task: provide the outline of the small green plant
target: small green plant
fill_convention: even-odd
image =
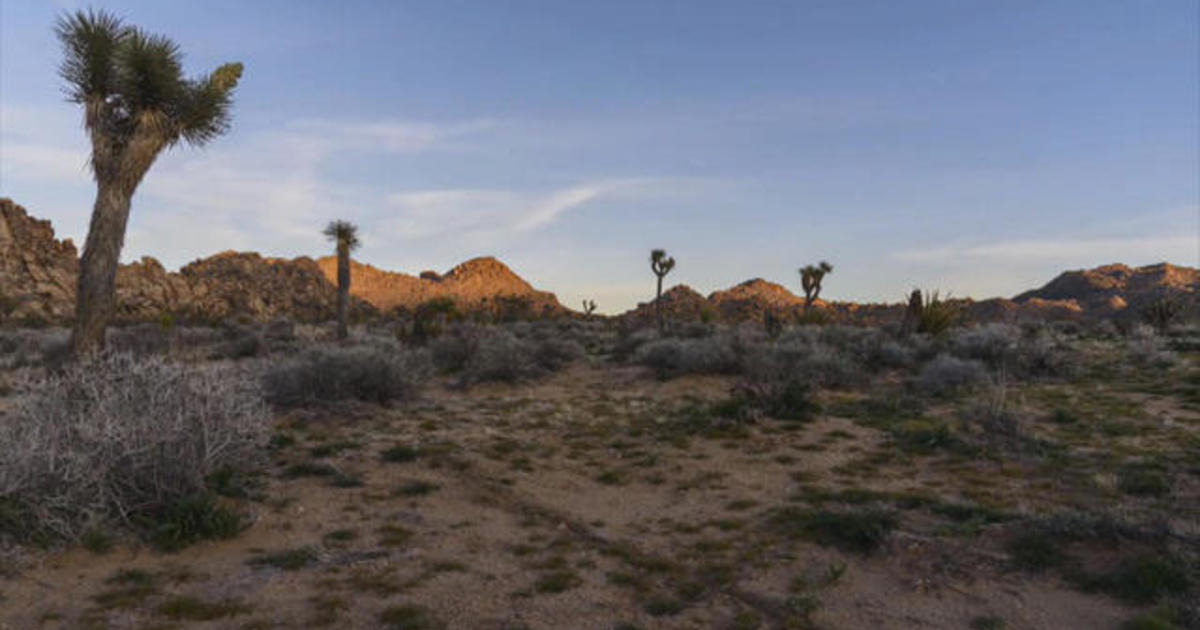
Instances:
[[[169,599],[156,608],[158,613],[172,620],[209,621],[250,613],[251,608],[236,600],[230,599],[214,602],[209,602],[188,596],[177,596]]]
[[[241,516],[230,508],[220,504],[211,493],[198,493],[185,498],[169,506],[161,513],[143,518],[141,523],[153,545],[163,551],[177,551],[201,540],[234,538],[244,528]]]
[[[381,453],[381,459],[386,462],[393,463],[401,463],[410,462],[416,460],[419,455],[419,451],[415,448],[403,445],[397,445],[386,450]]]
[[[1085,578],[1084,586],[1105,592],[1127,603],[1134,605],[1145,605],[1153,603],[1162,597],[1172,595],[1184,595],[1191,591],[1194,581],[1183,561],[1167,555],[1147,554],[1122,561],[1113,571],[1102,575]]]
[[[1171,482],[1167,475],[1160,469],[1156,467],[1142,464],[1130,464],[1119,469],[1117,476],[1117,487],[1126,494],[1137,496],[1161,497],[1168,494],[1171,489]]]
[[[653,596],[646,601],[643,608],[647,614],[657,617],[677,615],[685,609],[685,605],[678,599],[667,595],[659,594]]]
[[[438,490],[441,487],[437,484],[421,480],[412,480],[404,483],[396,489],[396,494],[409,497],[426,496]]]
[[[973,618],[970,622],[969,627],[973,630],[1003,630],[1006,626],[1005,621],[1000,617],[993,615],[981,615]]]
[[[113,546],[113,542],[111,538],[103,529],[97,528],[92,528],[84,532],[80,542],[85,549],[95,554],[104,554],[111,550]]]
[[[948,296],[943,300],[936,290],[926,294],[923,300],[920,290],[914,290],[913,298],[910,302],[910,311],[915,320],[915,332],[933,335],[939,335],[947,331],[957,323],[961,316],[961,310],[957,303],[951,301]]]
[[[318,560],[317,550],[310,546],[305,546],[266,554],[250,559],[247,564],[258,567],[269,567],[287,571],[294,571],[309,566]]]
[[[564,569],[548,573],[538,578],[534,586],[535,590],[540,593],[561,593],[579,586],[582,584],[582,580],[575,572],[568,569]]]
[[[426,607],[414,605],[400,605],[390,607],[384,610],[379,617],[380,622],[390,630],[436,630],[444,628],[443,624],[432,615]]]
[[[1007,542],[1006,549],[1012,562],[1018,568],[1033,572],[1038,572],[1063,565],[1067,558],[1066,554],[1062,547],[1063,542],[1048,533],[1039,529],[1034,529],[1017,534]]]
[[[823,509],[812,509],[790,506],[775,511],[769,518],[769,525],[776,531],[789,537],[806,539],[821,545],[867,555],[881,547],[898,524],[898,519],[894,513],[875,508],[858,511],[835,512]]]

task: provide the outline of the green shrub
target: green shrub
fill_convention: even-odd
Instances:
[[[878,509],[870,509],[859,511],[838,512],[822,509],[811,509],[789,506],[776,511],[768,518],[771,528],[789,537],[806,539],[821,545],[863,554],[868,554],[878,549],[898,525],[898,519],[894,513]]]

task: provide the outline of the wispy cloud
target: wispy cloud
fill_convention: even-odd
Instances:
[[[915,263],[957,263],[972,265],[983,263],[1040,265],[1049,263],[1058,264],[1095,264],[1120,261],[1152,261],[1165,260],[1187,262],[1194,261],[1200,253],[1200,239],[1195,235],[1172,234],[1143,236],[1126,238],[1043,239],[1010,240],[977,244],[908,249],[896,252],[892,257],[897,261]]]
[[[569,210],[587,203],[615,186],[607,182],[593,182],[556,190],[542,191],[513,191],[497,189],[429,190],[399,192],[388,195],[387,202],[394,215],[385,221],[389,231],[405,238],[421,238],[450,233],[465,235],[526,232],[547,225]]]

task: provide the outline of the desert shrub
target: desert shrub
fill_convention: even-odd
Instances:
[[[1126,494],[1137,496],[1150,496],[1157,497],[1167,495],[1171,490],[1171,481],[1167,474],[1160,467],[1142,463],[1133,463],[1122,466],[1117,472],[1117,487]]]
[[[837,347],[822,341],[817,328],[797,328],[784,334],[777,342],[766,348],[758,347],[749,354],[747,373],[760,372],[764,369],[792,374],[815,386],[837,388],[860,384],[866,376],[864,371],[852,352],[840,352]],[[836,344],[851,345],[846,341],[833,340]]]
[[[107,331],[106,340],[106,346],[110,351],[120,354],[128,354],[140,358],[165,355],[171,351],[172,345],[172,335],[170,330],[156,324],[139,324],[121,328],[111,328]]]
[[[429,375],[430,365],[428,353],[416,350],[403,350],[394,346],[321,347],[312,349],[298,357],[270,366],[263,376],[263,385],[269,402],[280,407],[296,407],[330,403],[354,399],[386,405],[394,401],[413,398]]]
[[[773,530],[790,537],[806,539],[824,546],[830,546],[847,551],[868,554],[881,547],[898,524],[898,519],[894,513],[874,508],[858,511],[839,512],[822,509],[814,509],[789,506],[774,511],[767,520]]]
[[[977,327],[959,330],[950,339],[951,353],[958,358],[978,360],[993,369],[1011,368],[1015,362],[1018,352],[1018,343],[1021,337],[1020,329],[1009,324],[993,323]]]
[[[450,360],[457,362],[460,384],[466,386],[483,382],[512,382],[544,375],[558,370],[584,355],[584,350],[577,342],[557,336],[552,330],[521,323],[508,328],[492,327],[478,328],[469,333],[462,332],[458,347],[446,346],[441,349],[444,365],[451,365]]]
[[[980,361],[968,359],[966,360],[943,354],[937,357],[922,369],[917,379],[916,384],[921,391],[934,395],[944,395],[956,392],[976,386],[987,380],[987,372],[985,366]]]
[[[1140,366],[1148,366],[1160,368],[1168,368],[1176,362],[1176,356],[1168,350],[1166,341],[1157,333],[1153,327],[1145,325],[1137,325],[1132,328],[1130,333],[1126,340],[1126,353],[1131,362]]]
[[[256,357],[266,353],[267,345],[265,341],[252,326],[238,324],[229,324],[223,327],[221,334],[221,340],[216,346],[210,355],[211,359],[240,359]]]
[[[254,466],[267,438],[269,416],[256,382],[231,369],[214,366],[188,367],[154,358],[140,361],[128,355],[112,355],[92,362],[68,365],[59,373],[29,386],[18,398],[15,412],[0,418],[0,507],[0,532],[21,540],[78,540],[88,528],[124,524],[152,530],[183,501],[206,492],[205,477],[221,468],[241,469]]]
[[[1138,605],[1152,604],[1161,597],[1173,595],[1182,595],[1190,592],[1194,579],[1184,561],[1179,558],[1164,554],[1142,554],[1124,560],[1110,571],[1099,575],[1083,578],[1083,587],[1105,592],[1129,604]]]
[[[940,297],[938,291],[927,292],[924,301],[920,303],[920,308],[914,313],[916,317],[915,328],[918,333],[933,335],[940,335],[958,323],[962,316],[961,309],[958,303]]]
[[[687,374],[736,374],[742,369],[743,349],[735,334],[719,334],[708,337],[688,339],[664,338],[649,342],[638,348],[632,360],[636,363],[650,368],[661,378],[671,378]]]
[[[727,411],[732,411],[741,419],[751,419],[761,414],[778,420],[803,421],[811,419],[821,406],[814,400],[811,385],[797,375],[779,371],[750,373],[734,387],[730,399],[726,404]]]
[[[1055,377],[1070,376],[1076,372],[1081,361],[1079,354],[1067,340],[1066,335],[1054,329],[1036,329],[1023,336],[1019,344],[1015,371],[1025,377]]]
[[[1164,332],[1174,323],[1182,319],[1187,310],[1188,303],[1182,296],[1167,294],[1161,294],[1147,302],[1140,310],[1140,314],[1143,320],[1155,329]]]

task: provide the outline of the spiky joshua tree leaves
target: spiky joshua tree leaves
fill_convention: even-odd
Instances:
[[[110,13],[90,10],[61,15],[54,30],[65,52],[59,73],[66,83],[67,100],[83,106],[85,128],[93,145],[89,163],[97,185],[97,195],[81,259],[75,322],[71,339],[71,352],[76,357],[100,350],[115,306],[115,278],[134,192],[160,152],[183,140],[194,147],[205,144],[228,131],[232,94],[243,72],[241,63],[224,64],[208,75],[190,79],[183,76],[180,48],[170,39],[127,25]]]
[[[345,220],[331,221],[323,231],[324,235],[336,243],[337,263],[338,298],[337,307],[337,339],[346,339],[348,335],[347,316],[351,280],[350,261],[350,252],[358,248],[360,244],[357,227]]]
[[[823,278],[834,269],[830,263],[822,261],[816,265],[807,265],[799,269],[801,277],[802,288],[805,294],[804,311],[808,312],[812,304],[818,297],[821,291]]]
[[[663,279],[675,266],[675,261],[673,257],[667,257],[666,251],[662,249],[655,249],[651,251],[650,260],[652,272],[657,276],[657,283],[655,303],[655,312],[658,325],[661,330],[664,326],[664,320],[661,305],[661,300]]]

